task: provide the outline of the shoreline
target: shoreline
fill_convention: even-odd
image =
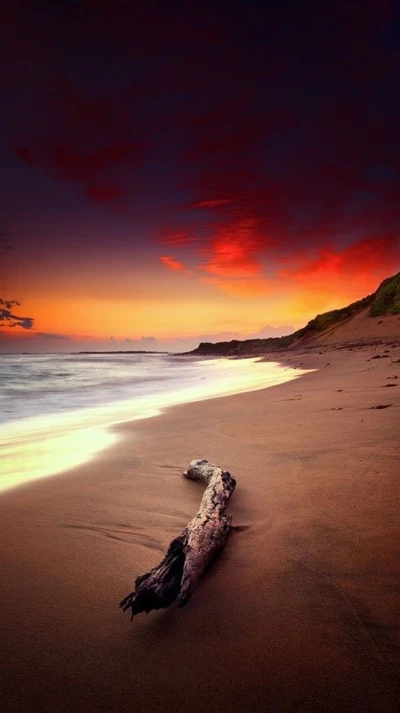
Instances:
[[[172,407],[156,418],[118,424],[123,439],[89,463],[67,472],[2,493],[0,527],[3,546],[1,601],[5,614],[1,626],[0,662],[7,684],[2,703],[8,713],[65,712],[131,713],[132,709],[154,713],[249,711],[253,713],[396,713],[399,693],[400,637],[398,626],[400,560],[398,543],[400,363],[400,345],[384,354],[387,345],[288,355],[292,367],[319,369],[298,379],[261,390]],[[197,510],[203,489],[180,474],[195,457],[204,457],[230,471],[237,479],[237,487],[229,505],[234,527],[225,549],[183,610],[172,608],[137,617],[132,625],[117,604],[132,587],[133,580],[159,562],[172,538],[182,530]]]
[[[297,379],[304,372],[285,374],[289,369],[277,361],[261,360],[255,357],[244,357],[249,363],[243,370],[229,359],[207,359],[218,364],[218,368],[202,376],[200,369],[195,381],[178,390],[133,396],[129,399],[103,403],[80,409],[28,417],[3,423],[2,437],[0,441],[0,449],[5,449],[5,455],[0,457],[0,494],[42,479],[59,476],[92,461],[113,445],[118,446],[118,427],[125,423],[135,422],[155,417],[167,412],[172,407],[261,390],[286,381]],[[221,368],[224,372],[216,383],[216,375]],[[262,366],[263,363],[271,365],[271,370]]]

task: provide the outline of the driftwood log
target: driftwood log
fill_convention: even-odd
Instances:
[[[183,607],[188,601],[203,572],[221,550],[225,544],[230,528],[232,516],[226,513],[227,502],[237,483],[231,474],[205,460],[192,460],[184,476],[190,479],[203,481],[207,486],[202,498],[199,510],[181,534],[172,541],[163,560],[149,572],[136,578],[134,591],[119,603],[124,612],[131,609],[131,619],[140,612],[148,612],[169,606],[176,601],[178,606]]]

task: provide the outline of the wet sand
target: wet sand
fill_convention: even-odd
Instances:
[[[120,425],[123,440],[86,466],[3,494],[0,499],[1,575],[0,665],[3,679],[2,708],[6,713],[23,712],[201,713],[228,710],[232,713],[398,713],[400,692],[400,564],[399,523],[400,345],[287,355],[290,365],[319,369],[298,379],[266,390],[176,407],[153,419]],[[185,526],[198,507],[203,487],[179,475],[194,457],[203,457],[231,471],[239,483],[229,505],[234,527],[223,554],[203,580],[186,608],[140,615],[132,622],[118,609],[118,601],[132,589],[134,578],[159,562],[169,542]]]

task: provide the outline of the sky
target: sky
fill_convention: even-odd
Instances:
[[[1,183],[0,264],[0,351],[72,351],[82,349],[190,349],[200,341],[289,333],[320,313],[345,305],[374,291],[381,280],[400,270],[400,7],[394,0],[342,2],[265,1],[73,0],[42,1],[6,0],[3,11],[0,146]]]

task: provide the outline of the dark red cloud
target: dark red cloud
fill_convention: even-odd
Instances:
[[[33,156],[31,152],[27,146],[20,146],[14,145],[16,146],[11,146],[11,151],[14,156],[22,161],[29,166],[33,166],[35,163]]]
[[[193,147],[185,154],[186,167],[181,172],[194,199],[186,207],[187,215],[200,208],[204,211],[202,224],[205,235],[202,250],[209,258],[203,267],[220,275],[228,273],[235,268],[228,258],[218,258],[219,245],[224,255],[239,255],[244,271],[260,272],[262,262],[288,254],[301,255],[305,245],[316,250],[334,245],[337,241],[358,244],[360,236],[392,232],[396,242],[400,227],[400,205],[398,201],[400,183],[397,112],[366,111],[369,102],[364,98],[343,99],[335,102],[329,96],[321,106],[306,106],[298,119],[294,119],[294,112],[275,110],[274,119],[264,125],[264,113],[255,116],[255,129],[247,132],[248,116],[240,108],[229,120],[222,107],[214,110],[209,121],[189,123],[189,141]],[[252,240],[240,230],[244,224],[252,226]],[[384,253],[373,258],[386,265]]]
[[[117,0],[78,4],[71,13],[62,6],[37,33],[13,11],[14,33],[28,41],[18,43],[13,55],[22,73],[24,58],[33,57],[29,72],[29,96],[35,96],[36,124],[28,111],[23,112],[14,155],[29,165],[31,158],[46,175],[75,185],[91,202],[108,204],[133,194],[146,174],[148,224],[157,216],[165,230],[154,229],[163,244],[173,246],[173,260],[185,266],[177,251],[190,251],[202,276],[212,279],[256,280],[271,270],[270,264],[287,265],[296,258],[299,269],[310,261],[340,255],[341,265],[358,263],[346,251],[349,245],[360,245],[372,236],[396,236],[400,227],[400,126],[398,23],[394,2],[335,3],[297,2],[231,2],[229,10],[218,3],[190,3],[190,11],[159,2],[127,3]],[[54,75],[43,51],[46,37],[49,56],[58,58],[59,67]],[[360,263],[368,270],[373,268],[356,250]],[[386,265],[383,253],[376,250],[374,259]],[[76,52],[73,57],[64,51],[72,42]],[[157,205],[156,189],[162,197]]]
[[[127,193],[121,188],[111,184],[103,183],[99,183],[87,186],[85,193],[88,198],[93,201],[99,203],[108,203],[113,202],[121,198],[126,197]]]
[[[201,268],[212,275],[242,278],[261,275],[262,270],[259,258],[260,244],[257,222],[250,218],[239,221],[229,226],[222,226],[210,242],[207,248],[203,248],[202,252],[206,254],[206,260]]]
[[[93,138],[108,139],[113,136],[117,139],[122,134],[129,134],[129,130],[137,126],[130,102],[135,93],[129,87],[107,93],[91,90],[83,90],[78,83],[73,83],[69,78],[62,81],[58,81],[54,88],[46,90],[41,96],[41,102],[46,112],[53,117],[62,130],[79,139],[85,138],[91,142]]]
[[[118,194],[127,194],[134,190],[135,180],[141,171],[146,153],[146,139],[147,129],[144,121],[138,122],[134,112],[135,89],[127,82],[124,87],[110,88],[106,91],[98,88],[82,86],[79,78],[58,73],[56,79],[43,86],[40,79],[30,93],[25,119],[18,132],[14,130],[14,138],[11,148],[13,155],[31,165],[35,164],[49,176],[70,183],[83,184],[84,195],[98,203],[100,193],[96,188],[97,184],[112,185]]]
[[[49,152],[50,166],[63,180],[74,182],[86,181],[91,179],[104,172],[111,167],[130,159],[142,147],[129,142],[121,142],[116,144],[103,147],[96,151],[80,151],[72,146],[64,145],[51,147]]]

